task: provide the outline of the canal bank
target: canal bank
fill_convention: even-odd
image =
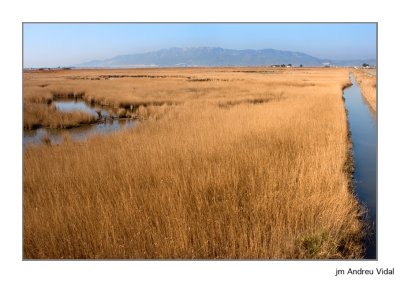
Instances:
[[[376,259],[377,216],[376,218],[377,188],[377,121],[376,114],[372,112],[368,104],[362,95],[359,87],[356,82],[355,78],[351,74],[350,79],[353,85],[343,90],[343,95],[345,99],[345,104],[347,111],[349,130],[351,137],[353,153],[354,169],[353,181],[356,195],[361,205],[366,208],[367,214],[365,218],[368,228],[368,234],[364,240],[365,250],[365,259]]]

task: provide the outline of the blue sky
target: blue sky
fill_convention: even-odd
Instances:
[[[370,24],[53,24],[25,23],[23,27],[24,31],[24,67],[48,67],[67,66],[97,59],[106,59],[119,55],[139,53],[173,47],[196,47],[205,46],[235,49],[261,49],[270,48],[303,52],[318,58],[337,59],[347,60],[352,59],[374,59],[376,55],[376,24]]]

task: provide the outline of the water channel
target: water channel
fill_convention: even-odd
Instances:
[[[377,228],[376,223],[377,219],[376,215],[377,193],[377,121],[376,114],[372,111],[367,102],[362,95],[361,92],[352,74],[350,78],[353,85],[344,90],[345,105],[348,112],[348,121],[351,133],[351,137],[353,145],[355,167],[354,178],[356,195],[361,204],[365,206],[367,210],[367,220],[370,227],[370,232],[365,242],[366,250],[365,259],[376,259],[376,244]]]

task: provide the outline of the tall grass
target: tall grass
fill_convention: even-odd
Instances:
[[[367,70],[356,70],[354,73],[358,84],[360,85],[361,91],[363,95],[372,109],[376,112],[376,101],[377,97],[376,86],[376,74],[372,73]]]
[[[309,69],[282,71],[270,74],[237,72],[243,69],[179,69],[175,70],[145,70],[115,71],[115,73],[179,76],[184,78],[153,78],[153,86],[138,83],[141,78],[122,78],[108,81],[110,89],[123,87],[114,81],[127,80],[136,90],[132,93],[120,93],[122,101],[154,100],[165,99],[179,101],[178,105],[164,106],[162,114],[156,119],[149,119],[135,128],[107,136],[99,136],[82,143],[66,142],[57,146],[25,147],[24,152],[24,258],[93,258],[176,259],[260,259],[315,258],[360,258],[362,254],[361,237],[360,209],[350,188],[350,179],[346,166],[349,148],[345,113],[342,98],[342,87],[348,83],[348,70]],[[102,71],[84,71],[78,76],[88,76]],[[104,91],[104,99],[118,99],[112,91],[108,96]],[[188,82],[186,76],[196,77],[197,81]],[[85,93],[91,93],[90,86],[85,86]],[[78,75],[73,70],[64,76]],[[83,82],[103,82],[89,79]],[[189,91],[188,84],[194,84]],[[262,103],[253,103],[262,99]]]

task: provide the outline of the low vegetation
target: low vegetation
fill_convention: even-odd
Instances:
[[[194,68],[190,69],[92,70],[24,73],[25,98],[35,100],[51,98],[51,91],[84,92],[84,99],[117,106],[132,105],[145,121],[135,128],[108,135],[91,138],[84,142],[64,142],[60,146],[25,146],[23,167],[24,211],[24,258],[57,259],[61,258],[120,259],[239,259],[358,258],[362,257],[360,209],[351,188],[348,132],[342,90],[349,82],[347,69],[270,69],[267,74],[263,68]]]
[[[376,112],[376,101],[377,97],[376,84],[376,74],[375,69],[370,70],[369,69],[365,70],[357,70],[354,72],[357,82],[359,85],[361,89],[361,91],[366,100],[374,112]]]

